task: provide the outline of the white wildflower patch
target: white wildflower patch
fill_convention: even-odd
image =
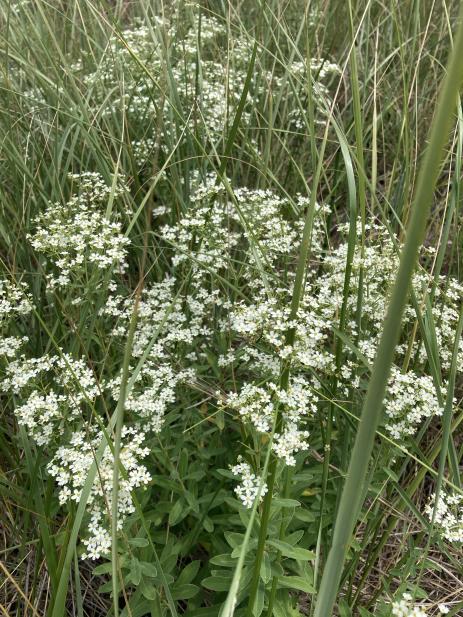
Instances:
[[[1,389],[6,392],[11,391],[24,401],[15,407],[15,414],[19,424],[24,425],[32,438],[40,445],[48,445],[52,440],[59,443],[60,438],[72,424],[84,415],[84,410],[88,405],[92,405],[99,392],[94,375],[83,359],[75,359],[67,354],[60,356],[43,356],[39,358],[26,358],[22,356],[12,361],[7,365],[4,378],[0,385]]]
[[[275,433],[272,447],[277,457],[283,460],[288,465],[293,467],[296,463],[295,454],[309,449],[308,439],[309,431],[300,429],[299,424],[305,422],[316,412],[318,399],[312,390],[310,383],[304,379],[296,377],[291,382],[287,390],[279,388],[272,382],[259,386],[251,383],[245,384],[239,393],[229,393],[224,402],[229,408],[238,412],[240,418],[246,425],[259,433],[271,433],[277,412],[281,414],[283,421],[283,429],[281,433]]]
[[[275,430],[271,449],[281,464],[293,467],[308,452],[320,401],[317,392],[336,379],[340,395],[361,395],[368,366],[375,354],[388,299],[389,288],[398,264],[396,246],[380,226],[369,227],[371,238],[362,255],[358,250],[354,253],[346,306],[345,335],[355,342],[359,355],[346,345],[342,364],[337,372],[334,334],[343,304],[347,243],[325,252],[327,206],[316,205],[312,239],[312,261],[308,266],[306,286],[296,317],[291,319],[291,298],[302,227],[294,212],[305,212],[310,202],[298,194],[293,200],[270,190],[234,188],[232,197],[212,174],[202,180],[198,174],[191,174],[191,206],[174,222],[165,223],[168,209],[163,203],[156,209],[163,222],[157,228],[157,241],[167,267],[159,277],[146,283],[140,297],[129,372],[137,371],[126,400],[126,434],[135,451],[125,444],[130,483],[121,490],[120,525],[131,510],[130,490],[146,485],[151,474],[140,461],[148,454],[143,442],[162,432],[166,415],[178,404],[179,392],[195,385],[205,374],[204,363],[214,359],[225,380],[230,373],[238,387],[219,396],[219,404],[241,422],[245,436],[257,444]],[[1,389],[14,395],[16,418],[38,445],[48,449],[53,461],[48,470],[56,478],[61,504],[78,498],[100,433],[92,419],[98,396],[117,402],[120,388],[120,373],[108,374],[99,385],[86,360],[63,355],[28,356],[24,350],[26,338],[7,336],[0,348],[6,360]],[[107,218],[107,203],[114,191],[97,173],[72,176],[76,190],[66,205],[50,205],[36,223],[38,227],[30,242],[49,260],[44,263],[52,289],[73,285],[72,306],[79,307],[85,297],[85,286],[96,271],[99,276],[113,265],[119,273],[127,269],[129,244],[118,218]],[[398,443],[412,437],[424,422],[443,413],[427,363],[426,351],[418,334],[412,342],[400,341],[384,401],[384,427]],[[99,326],[118,347],[125,343],[136,300],[117,275],[108,281],[108,295],[96,314]],[[103,481],[90,505],[85,555],[93,559],[107,553],[109,539],[107,509],[110,498],[109,473],[111,458],[108,450],[102,459]],[[461,289],[457,282],[436,288],[433,314],[444,376],[449,363]],[[31,311],[31,299],[25,287],[3,283],[0,295],[3,322]],[[235,492],[245,507],[253,506],[259,481],[248,465],[240,462],[232,471],[241,481]],[[238,280],[243,293],[235,297],[218,285],[214,274]],[[431,289],[425,274],[417,272],[413,284],[418,298]],[[458,503],[440,505],[448,536],[455,526],[449,517]],[[291,364],[291,377],[287,388],[278,387],[282,366]],[[404,332],[414,324],[415,312],[408,304],[403,320]],[[408,349],[419,364],[405,371],[400,367]],[[356,316],[361,280],[362,286],[362,316]],[[127,188],[119,183],[114,196],[119,198]],[[83,470],[71,479],[70,466]],[[81,428],[89,422],[88,436]]]
[[[70,501],[79,502],[91,465],[95,462],[95,457],[102,435],[92,435],[82,430],[73,434],[69,445],[58,448],[56,454],[48,466],[48,471],[54,478],[59,487],[59,500],[62,505]],[[112,506],[112,494],[114,459],[111,449],[107,444],[97,471],[87,504],[87,509],[91,517],[88,528],[89,536],[84,542],[86,549],[83,558],[97,559],[108,552],[111,544],[108,529],[108,522]],[[149,449],[144,446],[145,434],[133,427],[123,427],[120,460],[125,472],[120,474],[118,497],[118,528],[121,529],[125,517],[134,511],[131,492],[135,489],[145,486],[151,481],[151,477],[145,465],[140,462],[149,455]]]
[[[411,595],[407,593],[404,593],[401,599],[392,603],[392,615],[395,617],[428,617],[428,613],[422,608],[416,605],[413,605],[413,599]]]
[[[463,543],[463,495],[456,493],[452,493],[441,490],[437,504],[436,503],[436,496],[432,495],[426,508],[426,512],[430,520],[432,520],[435,508],[435,523],[438,527],[443,537],[450,542]]]
[[[278,196],[274,191],[234,188],[232,197],[212,174],[203,181],[198,174],[191,175],[191,207],[173,223],[158,225],[158,238],[168,267],[158,280],[146,282],[138,304],[138,318],[134,335],[130,373],[138,370],[126,400],[127,431],[141,431],[146,439],[162,431],[165,417],[177,403],[179,390],[197,384],[197,365],[214,356],[222,374],[237,373],[240,387],[219,397],[219,404],[241,421],[247,436],[269,435],[278,426],[272,445],[273,453],[283,465],[294,466],[308,449],[320,398],[314,393],[335,377],[341,394],[363,389],[366,367],[348,346],[338,375],[335,360],[333,331],[339,326],[348,245],[342,243],[325,253],[325,222],[330,208],[316,205],[312,239],[312,263],[308,269],[306,287],[295,320],[291,320],[290,306],[294,282],[294,271],[302,229],[291,213],[307,209],[309,201],[299,195],[292,199]],[[82,418],[90,419],[90,409],[99,395],[118,401],[121,374],[111,374],[99,388],[86,362],[67,356],[15,357],[10,352],[2,387],[21,399],[16,406],[16,417],[40,446],[57,448],[68,457],[76,456],[76,444],[83,440]],[[76,285],[75,301],[82,302],[82,286],[94,270],[101,272],[115,264],[119,271],[126,269],[128,245],[120,223],[106,218],[106,204],[112,188],[93,173],[73,177],[78,189],[66,206],[50,206],[41,219],[42,225],[30,241],[52,261],[51,286]],[[345,331],[369,363],[376,351],[390,285],[398,264],[396,249],[382,227],[371,226],[371,243],[353,256],[351,279],[347,297]],[[413,436],[424,421],[442,413],[432,378],[427,372],[402,371],[398,364],[393,366],[384,403],[386,430],[399,442]],[[109,295],[96,316],[117,345],[125,342],[136,301],[115,277],[108,284]],[[106,515],[101,508],[91,511],[86,556],[104,554],[108,536]],[[455,324],[460,286],[450,283],[445,293],[436,293],[436,311]],[[236,492],[240,500],[248,507],[254,502],[257,479],[248,468],[234,469],[243,480]],[[214,280],[214,274],[236,277],[245,293],[233,300]],[[5,291],[5,313],[28,311],[31,302],[21,304],[20,295]],[[436,315],[436,333],[443,346],[443,367],[447,366],[451,337]],[[277,386],[283,363],[292,364],[291,378],[286,389]],[[62,504],[78,492],[79,479],[74,487],[65,482],[59,496]],[[429,290],[427,278],[419,272],[413,281],[417,295]],[[418,336],[412,350],[422,367],[427,362]],[[410,327],[416,316],[409,305],[402,320],[404,328]],[[360,279],[364,284],[361,320],[356,316]],[[229,339],[228,351],[217,351],[217,336]],[[401,342],[396,349],[400,361],[408,344]],[[166,217],[167,206],[161,205],[157,216]],[[270,284],[275,273],[281,274],[278,285]],[[295,333],[293,343],[288,345],[288,331]],[[12,343],[16,356],[22,346]],[[122,514],[129,508],[128,502],[122,505]],[[116,197],[126,189],[120,185]],[[147,471],[142,465],[141,479]]]
[[[397,367],[393,366],[390,376],[385,401],[386,427],[391,436],[399,441],[407,435],[413,435],[425,419],[442,415],[443,409],[438,399],[432,377],[428,375],[418,375],[412,371],[402,373]],[[445,388],[442,388],[442,397],[445,393]]]
[[[246,508],[251,508],[253,505],[256,498],[259,493],[259,489],[261,482],[260,478],[253,473],[249,464],[244,462],[239,461],[236,465],[231,467],[231,471],[233,475],[240,478],[240,484],[234,489],[235,493],[238,498]],[[260,493],[260,499],[261,501],[268,491],[267,483],[263,483]]]
[[[72,66],[88,96],[93,110],[104,118],[111,118],[126,114],[131,135],[131,149],[133,158],[140,170],[149,169],[152,162],[171,151],[175,144],[194,139],[205,145],[219,142],[237,109],[245,85],[247,71],[252,53],[252,43],[244,37],[230,37],[226,22],[206,13],[202,14],[200,24],[196,13],[183,20],[157,17],[151,28],[141,23],[134,23],[109,39],[106,49],[90,71],[86,66],[93,63],[91,56]],[[307,105],[301,110],[297,104],[298,100],[306,101],[306,82],[308,68],[303,61],[294,61],[290,67],[291,78],[261,68],[251,75],[247,100],[242,113],[242,124],[249,124],[252,119],[252,102],[265,101],[268,91],[282,92],[290,105],[288,119],[294,129],[305,128],[304,115]],[[325,58],[313,58],[310,65],[316,102],[316,124],[323,123],[324,110],[330,103],[330,87],[341,71],[339,66]],[[166,79],[175,82],[176,97],[172,101],[166,94]],[[165,73],[165,54],[169,55],[170,76]],[[34,92],[33,97],[39,105],[41,99],[40,92]],[[169,50],[165,50],[165,41],[169,41]],[[156,81],[154,91],[151,75]]]
[[[199,133],[202,140],[215,142],[222,137],[227,120],[234,112],[239,102],[246,78],[246,71],[253,47],[245,40],[234,40],[232,50],[226,47],[227,33],[226,24],[209,15],[203,14],[200,27],[196,16],[188,23],[183,21],[181,30],[177,33],[178,21],[158,18],[154,27],[149,28],[142,24],[133,24],[122,31],[120,36],[111,36],[105,53],[93,71],[87,72],[83,64],[75,67],[85,87],[91,94],[91,102],[97,111],[108,117],[124,113],[129,119],[130,130],[133,134],[132,147],[134,158],[140,167],[147,165],[157,152],[166,153],[178,140],[177,124],[182,132],[184,141],[190,135]],[[169,56],[171,76],[175,83],[178,98],[174,101],[169,100],[162,91],[153,91],[153,81],[147,78],[146,69],[162,84],[165,78],[165,40],[170,40]],[[251,88],[254,97],[260,93],[254,78]],[[200,64],[201,80],[197,81],[198,60]],[[201,52],[198,59],[198,42],[200,30]],[[124,76],[124,89],[120,89],[121,77]],[[249,113],[245,110],[244,121],[249,120]],[[162,126],[160,135],[158,126]]]
[[[86,279],[91,277],[93,270],[106,270],[113,265],[118,271],[122,271],[127,267],[126,258],[129,240],[122,232],[122,226],[119,221],[108,218],[106,209],[111,193],[116,198],[128,189],[119,183],[114,191],[99,174],[87,172],[70,176],[77,185],[77,191],[65,204],[59,203],[49,204],[46,210],[35,220],[36,230],[29,238],[34,249],[48,258],[53,266],[52,272],[48,272],[48,284],[50,288],[65,287],[79,277]]]
[[[359,5],[338,29],[332,3],[277,2],[263,14],[257,2],[110,2],[99,8],[77,3],[10,0],[0,5],[0,18],[9,33],[2,41],[2,200],[0,304],[0,395],[2,399],[2,457],[12,489],[6,531],[14,545],[30,546],[22,531],[39,536],[31,551],[8,551],[7,561],[33,604],[48,613],[75,609],[70,600],[81,569],[83,581],[107,578],[97,592],[109,595],[97,603],[87,591],[76,610],[121,613],[217,614],[234,580],[238,552],[248,542],[239,590],[229,600],[238,613],[315,613],[319,543],[323,548],[320,574],[330,576],[325,550],[354,445],[360,448],[358,427],[376,360],[410,217],[408,197],[416,183],[415,164],[436,95],[436,78],[444,65],[455,7],[427,22],[410,20],[406,3],[376,3],[366,18]],[[400,499],[440,439],[448,388],[454,385],[452,429],[455,451],[445,465],[452,468],[462,463],[460,415],[463,391],[463,340],[455,341],[463,300],[461,228],[458,193],[460,141],[458,129],[446,150],[425,239],[416,256],[401,317],[392,314],[399,332],[381,398],[375,401],[379,419],[368,467],[368,487],[358,479],[361,500],[348,570],[339,589],[331,589],[334,611],[382,617],[434,617],[458,612],[456,557],[463,546],[463,497],[455,484],[420,505],[420,495],[430,496],[434,479],[418,473],[424,483],[411,499],[431,522],[429,539]],[[86,564],[75,564],[68,603],[63,593],[50,607],[57,576],[46,535],[63,551],[62,531],[80,506],[82,517],[73,545]],[[408,70],[395,49],[402,39],[423,63],[418,75],[428,109],[412,108],[409,123],[396,115],[411,99],[407,88],[388,93]],[[350,180],[352,170],[368,184],[367,200],[356,199]],[[366,150],[350,170],[345,146],[362,140]],[[15,589],[9,585],[2,606],[16,606]],[[379,569],[368,552],[379,540],[381,551]],[[119,411],[123,434],[117,444],[114,420]],[[151,540],[159,549],[159,563],[151,562]],[[356,134],[359,101],[364,135]],[[120,569],[120,580],[110,581],[111,565]],[[24,529],[13,529],[25,511]],[[428,539],[432,551],[420,558]],[[23,498],[35,489],[34,504]]]
[[[9,320],[25,315],[31,312],[33,308],[32,298],[25,283],[15,283],[6,279],[0,279],[0,327],[6,325]]]

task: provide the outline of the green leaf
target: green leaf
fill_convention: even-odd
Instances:
[[[155,600],[155,599],[157,595],[157,590],[154,584],[150,582],[143,580],[141,583],[139,588],[142,594],[146,599],[151,600]]]
[[[179,576],[175,584],[175,587],[189,583],[193,581],[199,569],[201,564],[200,560],[195,560],[187,565],[182,571]]]
[[[253,609],[253,613],[254,617],[259,617],[262,613],[264,608],[265,592],[265,585],[260,581],[257,591],[256,598]]]
[[[188,450],[185,448],[183,448],[180,454],[178,468],[179,477],[184,478],[187,472],[188,468]]]
[[[97,566],[93,569],[93,574],[95,575],[99,575],[106,574],[111,572],[112,566],[110,562],[106,563],[104,563]]]
[[[189,599],[195,596],[199,591],[199,587],[195,585],[191,584],[185,584],[178,586],[174,586],[172,589],[172,596],[174,600],[184,600]]]
[[[231,556],[233,558],[238,558],[242,549],[242,545],[240,545],[233,549]],[[257,544],[257,538],[254,538],[249,541],[248,546],[248,550],[251,550],[255,548]]]
[[[296,608],[292,607],[289,603],[289,598],[281,600],[276,600],[274,606],[273,613],[273,617],[302,617],[302,613]]]
[[[309,594],[315,594],[315,589],[311,583],[307,580],[302,577],[298,576],[283,576],[278,579],[278,588],[285,588],[294,589],[305,592]]]
[[[278,550],[283,556],[297,560],[305,561],[310,560],[315,558],[315,553],[306,549],[299,547],[292,546],[292,545],[282,541],[278,540],[268,540],[267,543]]]
[[[140,563],[140,567],[143,575],[148,577],[152,577],[153,578],[157,576],[157,569],[154,564],[147,562],[141,561]]]
[[[210,564],[216,565],[224,567],[235,567],[237,562],[237,558],[232,558],[230,554],[226,553],[224,554],[216,555],[209,560]]]
[[[189,505],[194,512],[199,513],[199,505],[197,500],[195,496],[189,491],[184,491],[184,496]]]
[[[296,500],[287,498],[274,498],[272,501],[272,507],[274,506],[282,508],[296,508],[301,506],[300,502]]]
[[[138,547],[142,548],[148,546],[149,544],[148,540],[146,538],[136,537],[128,540],[128,541],[131,546]]]
[[[110,580],[105,583],[98,588],[98,592],[101,593],[108,593],[112,591],[112,581]]]
[[[263,582],[266,584],[271,580],[272,575],[270,558],[268,553],[266,550],[263,555],[263,559],[261,565],[260,576]]]
[[[314,513],[308,510],[306,510],[301,508],[295,511],[294,517],[298,520],[305,522],[311,523],[315,521],[316,517]]]
[[[299,543],[302,538],[304,534],[304,530],[301,529],[290,534],[284,538],[284,541],[290,544],[290,545],[295,546]]]
[[[216,470],[218,474],[228,479],[235,480],[236,480],[236,476],[229,470],[225,469],[218,469]]]
[[[339,610],[340,617],[352,617],[352,612],[347,602],[343,599],[341,599],[338,606]]]
[[[132,557],[130,564],[130,571],[127,577],[127,581],[131,582],[135,585],[138,586],[141,580],[142,572],[141,566],[139,561],[136,557]]]
[[[175,503],[169,513],[168,521],[170,526],[176,525],[184,516],[184,505],[181,500],[175,501]]]
[[[204,528],[206,532],[211,533],[214,531],[214,525],[211,519],[207,516],[205,516],[203,522],[203,528]]]
[[[225,532],[224,534],[225,538],[229,545],[233,548],[239,547],[242,545],[244,538],[244,534],[233,532]]]
[[[230,587],[231,582],[231,578],[215,576],[207,577],[201,582],[202,586],[209,590],[216,591],[228,591]]]

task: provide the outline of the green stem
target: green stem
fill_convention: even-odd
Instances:
[[[125,403],[129,386],[130,361],[132,356],[132,351],[138,316],[138,312],[144,280],[144,276],[148,246],[148,233],[145,231],[139,281],[135,293],[135,299],[133,311],[130,322],[124,354],[120,389],[116,412],[116,419],[113,456],[114,460],[111,513],[111,530],[112,584],[114,617],[118,617],[119,613],[118,582],[118,577],[120,573],[118,557],[118,508],[119,474],[122,432],[124,417]],[[147,231],[150,227],[150,213],[148,209],[146,216]]]
[[[296,320],[305,285],[305,272],[310,253],[312,232],[316,202],[316,189],[322,166],[319,164],[315,175],[314,186],[310,196],[310,202],[305,221],[297,267],[289,319],[292,324]],[[251,585],[246,617],[252,616],[259,584],[260,572],[266,540],[277,467],[277,460],[274,456],[269,464],[268,489],[264,501],[255,563]],[[280,379],[280,387],[286,390],[289,384],[290,368],[290,362],[286,362],[282,369]],[[290,327],[285,334],[286,344],[290,346],[294,344],[296,332],[295,327]],[[278,431],[281,425],[280,409],[276,408],[277,417],[275,421],[276,431]],[[272,448],[272,438],[269,443],[269,448]],[[321,155],[319,161],[323,160]]]
[[[112,566],[112,579],[113,601],[114,617],[119,616],[118,561],[118,530],[117,526],[118,512],[119,472],[122,433],[125,405],[129,375],[130,362],[137,319],[139,300],[140,300],[141,284],[138,289],[133,312],[129,328],[128,336],[125,348],[121,381],[118,403],[116,413],[116,421],[114,441],[114,460],[111,514],[111,526],[112,542],[111,546]]]

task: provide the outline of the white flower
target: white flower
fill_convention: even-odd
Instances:
[[[273,422],[274,410],[274,405],[270,391],[252,384],[245,384],[239,394],[233,393],[229,393],[226,403],[232,409],[237,410],[242,419],[248,422],[259,432],[265,433],[270,431]]]
[[[244,462],[239,461],[237,465],[231,467],[231,472],[236,476],[241,477],[241,483],[234,489],[237,496],[246,508],[251,508],[258,494],[261,481],[254,473],[252,473],[250,465]],[[266,483],[264,483],[260,491],[260,500],[262,500],[268,490]]]
[[[33,304],[31,296],[25,283],[12,282],[6,279],[0,279],[0,326],[4,326],[10,318],[13,318],[30,313],[33,308]]]
[[[59,447],[56,454],[48,466],[48,471],[55,479],[59,488],[59,500],[61,504],[71,501],[78,502],[90,468],[95,460],[95,454],[102,436],[96,429],[89,434],[83,431],[75,432],[68,445]],[[114,458],[110,448],[107,444],[97,471],[87,504],[87,510],[91,516],[87,531],[87,536],[83,541],[86,549],[82,558],[98,559],[109,551],[111,544],[111,537],[109,533],[113,478]],[[145,486],[151,481],[151,476],[145,466],[140,461],[148,456],[150,450],[143,446],[145,434],[134,427],[124,426],[122,433],[122,442],[120,459],[125,471],[119,478],[118,507],[118,528],[121,529],[125,518],[135,510],[130,493],[135,489]]]
[[[436,502],[436,496],[433,494],[430,499],[425,511],[431,521],[435,512],[435,523],[439,528],[444,538],[450,542],[463,543],[463,495],[456,493],[448,493],[441,489],[437,505]]]
[[[127,191],[127,187],[119,182],[114,191],[98,173],[85,172],[81,174],[70,174],[71,179],[77,184],[76,191],[66,203],[49,204],[46,210],[35,221],[37,228],[34,234],[28,236],[34,249],[48,257],[58,272],[49,272],[48,284],[51,288],[68,286],[77,276],[86,274],[86,268],[92,266],[98,270],[104,270],[113,265],[121,272],[127,267],[126,257],[129,240],[123,233],[120,222],[108,219],[105,213],[107,202],[111,195],[115,198]]]
[[[295,424],[290,423],[285,429],[282,434],[275,434],[272,448],[277,457],[283,459],[288,466],[293,466],[296,464],[295,453],[305,450],[308,450],[309,446],[308,442],[306,440],[309,436],[309,432],[298,430]]]
[[[412,597],[409,593],[404,593],[401,599],[392,603],[392,615],[395,617],[428,617],[428,614],[419,606],[411,606]]]

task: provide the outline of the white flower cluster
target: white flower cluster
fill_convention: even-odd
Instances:
[[[55,479],[59,487],[59,500],[62,505],[70,500],[78,502],[90,468],[95,461],[95,454],[102,436],[98,432],[96,436],[83,430],[73,433],[69,445],[58,448],[56,454],[48,466],[48,471]],[[86,548],[83,558],[97,559],[108,552],[111,542],[107,527],[102,521],[109,519],[112,506],[112,493],[114,458],[109,445],[107,445],[98,468],[87,504],[87,508],[91,514],[91,520],[88,527],[89,537],[83,541]],[[152,479],[146,468],[140,461],[148,456],[150,450],[143,446],[145,434],[133,427],[124,426],[123,430],[120,458],[124,471],[119,480],[118,503],[118,528],[122,530],[122,525],[126,516],[134,511],[131,494],[134,489],[147,485]]]
[[[309,199],[298,196],[293,200],[279,197],[274,191],[242,188],[235,188],[231,198],[214,175],[209,175],[203,183],[196,184],[193,179],[194,192],[191,197],[192,207],[176,225],[166,225],[161,230],[161,236],[177,251],[172,261],[174,265],[190,262],[194,275],[204,277],[211,269],[215,271],[230,267],[230,262],[239,259],[241,264],[240,277],[251,287],[257,290],[263,285],[262,268],[266,271],[281,265],[283,259],[293,256],[298,247],[302,231],[301,223],[292,223],[289,218],[292,210],[302,211],[308,207]],[[329,208],[317,206],[317,216],[314,224],[313,247],[315,255],[321,250],[323,235],[323,216],[329,212]]]
[[[18,316],[27,314],[32,311],[33,306],[32,299],[27,290],[27,285],[24,283],[14,283],[6,279],[0,279],[0,326],[4,325],[9,318],[14,318]]]
[[[134,384],[127,397],[125,405],[126,412],[131,412],[132,417],[136,418],[138,423],[143,426],[145,433],[157,433],[161,431],[165,414],[170,404],[174,403],[176,399],[175,391],[177,384],[194,378],[194,372],[187,370],[174,372],[173,368],[168,364],[155,364],[152,360],[147,360],[137,375]],[[108,383],[113,399],[117,401],[119,394],[120,376]]]
[[[295,323],[290,322],[290,296],[288,292],[279,297],[267,297],[266,291],[262,291],[255,302],[248,304],[244,302],[237,304],[230,317],[231,326],[235,332],[251,340],[258,338],[266,342],[277,356],[284,360],[291,355],[296,361],[306,368],[328,371],[333,368],[333,357],[326,345],[328,334],[327,324],[313,311],[314,301],[309,298],[308,293],[304,298]],[[293,326],[296,330],[296,335],[293,347],[289,348],[286,344],[286,332]]]
[[[12,358],[15,357],[19,350],[19,348],[29,339],[25,336],[21,337],[8,336],[10,337],[2,337],[0,340],[0,354],[8,358]]]
[[[252,471],[250,465],[247,463],[239,461],[236,465],[231,467],[231,471],[233,475],[239,477],[241,480],[240,484],[235,488],[235,493],[246,508],[251,508],[258,494],[261,481]],[[262,500],[268,490],[267,484],[263,483],[260,493],[260,500]]]
[[[440,529],[443,537],[450,542],[463,543],[463,495],[458,493],[446,493],[443,489],[440,493],[439,498],[436,505],[436,496],[432,495],[430,500],[426,508],[426,512],[430,520],[432,520],[435,506],[436,507],[435,522]]]
[[[28,292],[26,283],[15,283],[7,279],[0,279],[0,333],[9,326],[11,322],[16,323],[21,316],[29,314],[33,308],[33,304],[31,296]],[[16,354],[21,346],[28,340],[27,336],[8,336],[2,333],[0,340],[0,355],[9,358],[13,358]]]
[[[312,416],[317,410],[318,397],[313,393],[310,383],[302,377],[294,377],[290,384],[288,390],[281,389],[271,382],[267,383],[264,387],[249,383],[245,384],[239,393],[231,392],[221,404],[226,404],[230,409],[238,411],[240,417],[244,423],[260,433],[267,433],[271,432],[277,410],[281,413],[283,421],[283,429],[281,433],[275,433],[272,448],[278,458],[282,459],[288,465],[293,467],[296,463],[295,454],[301,451],[308,450],[309,446],[307,439],[309,435],[308,430],[299,430],[299,424]]]
[[[128,189],[124,185],[119,183],[114,190],[104,180],[99,173],[86,172],[81,174],[71,174],[71,178],[77,185],[77,190],[65,204],[57,203],[49,204],[46,210],[36,220],[37,230],[29,238],[34,249],[50,258],[54,267],[58,270],[58,274],[50,273],[47,285],[52,289],[69,285],[77,275],[90,278],[92,271],[92,266],[98,270],[105,270],[113,265],[120,271],[125,270],[128,239],[122,232],[122,227],[120,222],[110,220],[105,211],[112,192],[115,199]]]
[[[413,599],[411,595],[405,592],[402,597],[399,601],[393,602],[392,607],[392,615],[395,617],[428,617],[428,613],[424,611],[421,607],[412,605]]]
[[[387,305],[390,286],[398,266],[397,250],[387,232],[379,226],[371,225],[366,230],[371,236],[370,244],[366,246],[363,255],[357,250],[353,258],[349,293],[347,297],[347,332],[367,361],[372,361],[375,356]],[[412,346],[413,355],[420,359],[418,370],[402,371],[399,366],[407,351],[408,341],[400,342],[396,349],[398,364],[393,366],[385,398],[386,428],[391,435],[399,441],[413,434],[426,418],[440,415],[442,410],[432,377],[426,370],[427,355],[422,340],[417,337]],[[342,244],[323,259],[323,275],[309,282],[306,297],[310,298],[310,310],[318,316],[318,323],[323,324],[325,334],[339,326],[339,315],[343,301],[343,291],[347,253],[347,244]],[[340,381],[345,384],[345,393],[350,388],[359,388],[362,368],[354,354],[349,354],[341,369]],[[435,330],[439,340],[447,342],[440,347],[443,367],[450,356],[458,313],[453,305],[451,325],[446,336],[440,336],[444,324],[436,317]],[[431,283],[423,273],[417,272],[414,277],[413,286],[418,299],[425,293],[431,293]],[[435,313],[448,312],[449,301],[444,294],[439,294],[439,286],[436,292]],[[412,304],[407,304],[403,318],[403,329],[411,328],[416,319]],[[362,312],[359,331],[356,316],[361,272],[363,281]],[[452,289],[463,289],[455,280],[447,283],[443,280],[438,282]]]
[[[110,38],[105,53],[94,69],[89,71],[84,62],[74,66],[96,109],[104,118],[124,113],[129,119],[128,124],[133,135],[132,146],[134,159],[140,167],[148,163],[158,145],[161,151],[168,152],[184,130],[184,140],[195,134],[204,140],[214,142],[221,138],[228,121],[239,101],[243,90],[252,47],[247,41],[241,38],[232,41],[227,32],[226,25],[214,17],[202,14],[200,26],[197,16],[190,20],[157,18],[150,27],[140,23],[124,29],[121,34]],[[165,61],[168,53],[171,73],[168,78],[175,82],[176,100],[167,99]],[[147,72],[156,79],[158,89],[153,92],[153,80],[147,77]],[[253,96],[258,95],[254,77],[251,89]],[[243,121],[249,120],[249,114],[245,111]],[[121,75],[125,86],[121,92]],[[169,42],[169,49],[165,50],[165,41]],[[226,40],[232,48],[227,49]],[[201,76],[197,80],[198,69]]]
[[[150,357],[157,362],[168,359],[178,344],[186,344],[191,345],[201,336],[208,336],[212,333],[206,321],[210,308],[216,304],[218,292],[211,292],[199,286],[192,289],[190,293],[180,294],[177,287],[178,283],[174,277],[166,275],[162,282],[153,284],[145,288],[138,309],[138,321],[134,339],[133,352],[134,357],[140,357],[149,345],[151,346]],[[126,335],[128,324],[133,310],[134,300],[120,295],[111,295],[101,311],[101,315],[117,319],[116,324],[112,331],[113,336],[122,336]]]
[[[414,434],[425,418],[442,415],[443,410],[436,395],[436,388],[430,375],[418,375],[413,370],[403,374],[397,367],[393,366],[389,380],[386,397],[384,402],[387,419],[386,424],[388,431],[393,438],[399,440],[408,435]],[[442,395],[445,395],[445,388],[442,388]]]
[[[392,603],[392,615],[395,617],[428,617],[428,612],[421,606],[413,604],[413,599],[412,595],[408,593],[404,593],[401,598],[401,599]],[[443,615],[449,613],[450,611],[449,607],[445,604],[439,604],[438,607],[439,614]]]
[[[441,277],[439,282],[440,284],[435,291],[435,298],[432,308],[432,314],[435,325],[436,347],[439,351],[441,368],[445,371],[449,371],[452,356],[452,352],[459,315],[459,311],[463,296],[463,284],[454,278],[448,277]],[[463,372],[463,336],[459,342],[459,346],[457,358],[457,372]],[[418,350],[419,357],[422,364],[426,363],[426,349],[422,345]]]
[[[309,446],[307,440],[310,434],[309,431],[303,430],[302,431],[297,428],[297,424],[293,423],[289,423],[281,434],[275,434],[274,442],[272,447],[277,457],[283,460],[289,466],[294,466],[296,462],[295,454],[301,451],[308,450]]]
[[[312,94],[317,110],[324,117],[326,108],[329,108],[331,102],[329,85],[333,81],[334,77],[341,74],[341,67],[337,64],[325,59],[311,58],[309,66],[306,61],[297,60],[291,63],[287,68],[288,73],[291,79],[295,84],[295,89],[290,89],[288,93],[288,97],[290,104],[289,119],[292,127],[298,130],[303,130],[307,128],[307,81],[309,72],[309,68],[313,82],[312,85]],[[284,86],[288,78],[286,74],[284,77],[278,77],[274,80],[276,85],[280,87]],[[315,120],[317,124],[324,124],[323,119],[317,116]],[[306,105],[297,104],[296,92],[300,100]]]
[[[359,339],[357,345],[369,361],[374,358],[388,302],[388,293],[399,264],[398,246],[396,247],[387,230],[378,225],[366,225],[366,231],[370,239],[363,252],[357,247],[351,263],[352,272],[347,303],[348,321],[347,326],[351,337]],[[463,285],[453,278],[441,276],[437,281],[437,285],[433,290],[433,279],[418,269],[413,278],[413,288],[419,303],[424,294],[434,294],[433,313],[437,346],[440,353],[441,366],[445,371],[449,368],[458,315],[459,305],[463,296]],[[348,250],[347,243],[342,243],[323,258],[323,274],[316,280],[312,280],[307,292],[314,298],[313,310],[331,327],[336,326],[343,301],[343,289]],[[421,339],[417,339],[412,346],[412,354],[418,358],[422,369],[427,361],[427,353]],[[362,311],[361,330],[358,333],[355,318],[361,273],[363,277]],[[402,322],[404,328],[413,324],[417,318],[412,303],[407,303]],[[408,341],[399,343],[396,354],[403,357],[407,349]],[[460,344],[459,366],[463,367],[463,340]],[[339,231],[347,233],[347,227],[340,226]],[[422,254],[429,253],[430,249],[423,249]]]
[[[231,410],[237,410],[241,418],[252,425],[257,431],[263,433],[270,432],[272,426],[274,414],[274,405],[271,388],[267,389],[248,383],[241,388],[240,393],[230,392],[225,402]]]
[[[15,393],[22,402],[15,407],[15,414],[19,424],[25,426],[31,437],[40,445],[47,445],[53,440],[59,442],[66,429],[75,421],[82,417],[86,405],[92,405],[99,392],[95,378],[91,370],[82,359],[76,359],[64,353],[60,356],[52,356],[46,355],[39,358],[27,358],[23,356],[10,362],[5,369],[5,376],[0,385],[2,391]]]

